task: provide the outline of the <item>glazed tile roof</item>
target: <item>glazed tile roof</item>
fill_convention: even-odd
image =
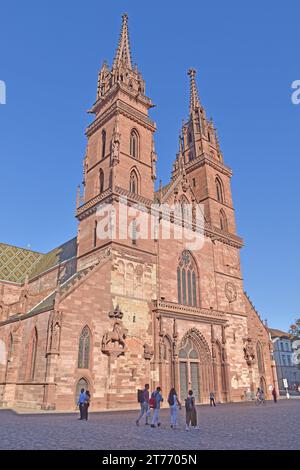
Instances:
[[[39,275],[57,265],[72,258],[76,258],[77,248],[77,239],[76,237],[71,240],[58,247],[46,254],[44,254],[21,248],[1,243],[0,244],[0,280],[4,280],[17,283],[23,283],[25,279],[26,275],[28,275],[30,279]]]
[[[54,249],[40,258],[39,262],[34,265],[30,272],[29,278],[35,277],[57,265],[72,258],[76,256],[77,252],[77,238],[75,238]]]
[[[6,244],[0,243],[0,280],[6,280],[12,282],[20,283],[24,282],[26,276],[42,258],[44,255],[40,253]]]

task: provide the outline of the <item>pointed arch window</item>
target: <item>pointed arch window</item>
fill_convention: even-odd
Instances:
[[[220,212],[220,226],[221,230],[223,230],[227,232],[228,232],[228,224],[226,215],[223,209]]]
[[[38,338],[37,331],[36,327],[33,332],[30,344],[29,351],[29,380],[32,381],[35,379],[36,366],[37,352],[37,344]]]
[[[96,220],[94,224],[93,239],[93,246],[96,247],[97,243],[97,227],[98,223]]]
[[[99,176],[99,189],[100,193],[102,193],[104,189],[104,173],[102,169],[100,169]]]
[[[14,335],[10,334],[9,339],[8,351],[7,356],[7,362],[11,362],[12,361],[13,353],[13,336]]]
[[[138,178],[136,173],[135,170],[131,170],[133,171],[130,174],[130,189],[129,187],[130,192],[135,193],[133,194],[138,194]]]
[[[135,158],[139,158],[139,136],[136,130],[134,128],[131,132],[130,137],[130,155]]]
[[[82,331],[80,337],[79,341],[78,362],[78,368],[81,369],[88,369],[90,365],[90,352],[91,338],[91,334],[90,330],[88,326],[85,326]]]
[[[197,282],[196,267],[193,259],[189,251],[185,250],[180,257],[179,264],[177,268],[177,279],[178,299],[178,303],[183,305],[196,306],[198,305],[197,286]]]
[[[188,199],[184,196],[182,196],[180,200],[181,210],[182,221],[187,223],[192,221],[192,214],[190,205]]]
[[[224,203],[224,196],[223,185],[221,180],[218,176],[215,181],[216,187],[216,193],[217,199],[220,203]]]
[[[102,130],[102,143],[101,158],[104,159],[106,154],[106,131],[104,130]]]

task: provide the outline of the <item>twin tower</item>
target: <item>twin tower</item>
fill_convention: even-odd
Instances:
[[[208,120],[204,109],[200,101],[195,78],[196,73],[194,69],[189,69],[190,88],[189,118],[183,125],[179,141],[179,150],[174,163],[170,183],[155,193],[154,186],[157,175],[156,167],[157,161],[154,140],[156,125],[149,116],[149,111],[153,106],[151,99],[146,96],[145,82],[137,66],[132,64],[128,27],[128,17],[125,13],[122,17],[122,26],[116,54],[111,68],[104,62],[99,73],[96,101],[89,111],[96,117],[86,131],[88,142],[86,155],[84,160],[83,197],[78,190],[77,201],[77,217],[79,221],[78,248],[78,257],[84,256],[92,250],[102,247],[105,242],[97,238],[97,218],[96,213],[99,203],[113,202],[125,195],[130,203],[142,203],[149,207],[154,201],[162,203],[170,185],[174,184],[179,176],[183,174],[186,182],[190,189],[191,196],[185,202],[203,204],[207,230],[221,229],[223,236],[237,240],[235,233],[235,224],[230,185],[231,171],[224,163],[217,136],[212,120]],[[215,177],[216,171],[222,176]]]

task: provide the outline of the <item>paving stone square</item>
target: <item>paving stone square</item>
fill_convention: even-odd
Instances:
[[[50,449],[73,450],[129,450],[133,449],[152,450],[171,450],[258,449],[277,449],[300,450],[300,400],[281,400],[276,404],[269,402],[264,406],[257,406],[253,403],[219,405],[215,408],[204,406],[198,407],[198,420],[200,429],[186,432],[184,424],[184,409],[180,413],[180,424],[177,430],[170,429],[169,422],[169,409],[161,409],[161,428],[154,429],[144,425],[142,421],[138,428],[135,423],[137,415],[135,411],[91,413],[89,421],[78,421],[78,415],[72,414],[17,414],[13,411],[5,410],[0,410],[0,449],[34,449],[45,450]]]

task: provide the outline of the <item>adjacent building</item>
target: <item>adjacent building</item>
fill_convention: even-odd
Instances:
[[[290,334],[277,329],[273,329],[269,329],[270,334],[273,344],[273,353],[277,371],[278,385],[280,390],[285,390],[283,379],[286,379],[290,390],[297,390],[300,385],[300,370],[299,365],[295,364],[293,358],[295,351],[293,348],[293,343],[296,339]]]

